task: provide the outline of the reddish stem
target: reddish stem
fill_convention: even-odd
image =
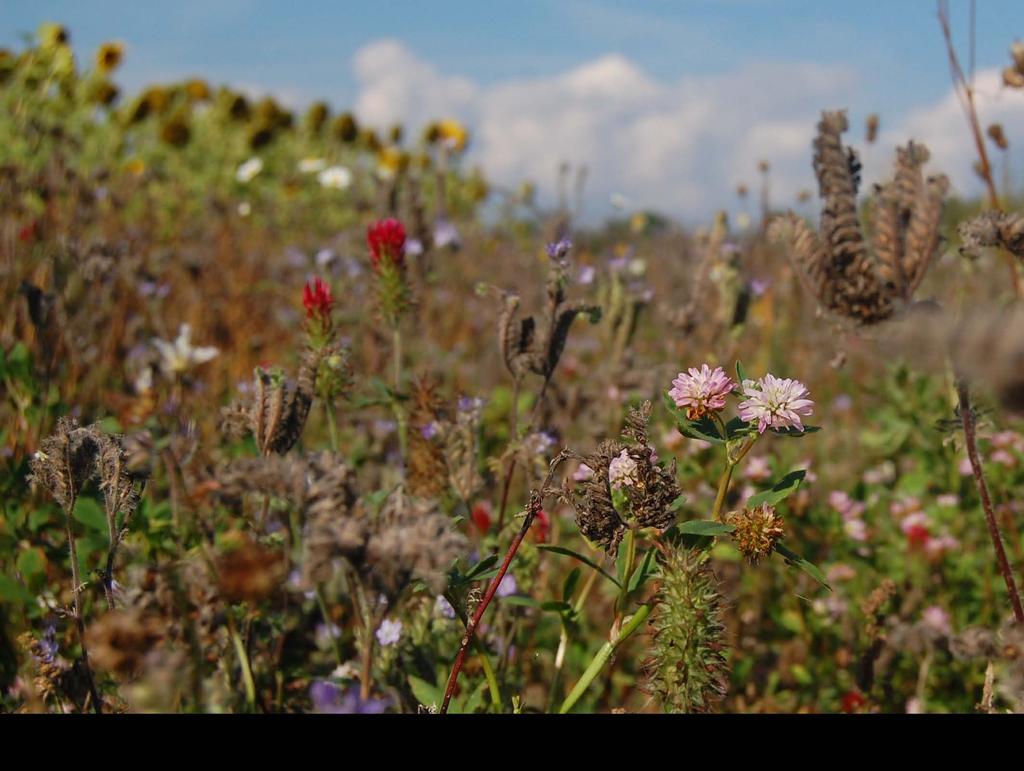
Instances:
[[[976,446],[974,415],[970,405],[968,387],[964,380],[958,380],[957,389],[959,401],[959,410],[964,430],[967,453],[978,490],[989,531],[995,550],[1000,572],[1005,582],[1017,624],[1024,624],[1024,611],[1013,574],[1006,555],[1002,539],[995,516]]]
[[[492,580],[480,603],[466,627],[446,688],[439,714],[446,714],[468,651],[479,623],[492,600],[514,557],[543,504],[543,497],[548,488],[555,469],[568,456],[564,450],[551,463],[548,474],[540,490],[532,493],[523,524],[507,550],[505,557],[496,575]]]

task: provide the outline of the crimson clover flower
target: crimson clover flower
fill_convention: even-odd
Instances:
[[[387,218],[369,226],[367,232],[367,242],[370,250],[372,267],[378,271],[382,263],[401,266],[403,261],[406,233],[403,225],[397,219]]]
[[[312,286],[307,282],[303,291],[303,303],[309,320],[315,319],[326,325],[329,321],[330,315],[333,305],[333,298],[330,286],[319,277],[316,277]]]

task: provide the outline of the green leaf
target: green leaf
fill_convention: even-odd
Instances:
[[[547,612],[564,613],[570,612],[572,610],[572,606],[568,602],[556,601],[547,601],[540,604],[542,610]]]
[[[677,525],[678,532],[683,534],[703,536],[715,536],[727,534],[732,532],[736,529],[734,525],[724,523],[711,520],[691,520]]]
[[[711,419],[705,418],[699,421],[692,421],[687,418],[684,412],[677,407],[667,392],[663,392],[663,400],[668,410],[673,417],[681,434],[689,438],[701,440],[719,444],[723,444],[725,440],[720,435],[717,428]]]
[[[439,708],[443,701],[444,693],[440,688],[412,675],[408,675],[408,681],[409,685],[414,695],[419,703],[428,707],[435,706]]]
[[[831,591],[833,591],[825,576],[819,568],[799,555],[789,549],[780,542],[777,542],[774,550],[780,554],[788,563],[797,567],[810,575],[817,581]]]
[[[17,569],[26,580],[30,580],[35,576],[44,574],[47,562],[45,555],[42,550],[37,547],[30,547],[22,551],[18,556],[16,564]]]
[[[0,602],[11,603],[23,603],[32,602],[34,598],[33,594],[26,589],[21,583],[5,575],[0,575]]]
[[[74,514],[74,519],[84,524],[91,529],[101,532],[106,532],[108,528],[106,516],[105,512],[95,500],[90,498],[79,498],[75,505]]]
[[[472,567],[464,577],[466,581],[478,580],[482,574],[488,571],[491,567],[497,563],[498,559],[498,554],[492,554],[479,561],[476,565]]]
[[[496,598],[497,601],[504,604],[515,605],[537,609],[542,609],[542,604],[537,600],[528,596],[518,595],[508,595],[510,596]]]
[[[680,495],[673,501],[669,507],[671,511],[677,511],[682,508],[686,501],[685,495]]]
[[[786,436],[796,438],[800,438],[808,434],[814,433],[821,430],[821,426],[815,426],[805,425],[802,431],[792,427],[780,428],[772,428],[768,430],[772,433],[781,436]]]
[[[735,368],[739,385],[742,389],[743,381],[750,379],[747,374],[741,362],[737,360]]]
[[[796,491],[806,475],[806,470],[796,470],[786,475],[770,489],[751,496],[745,504],[747,508],[753,508],[766,503],[773,506],[777,504]]]
[[[656,557],[656,550],[652,548],[646,552],[640,566],[633,573],[629,580],[628,588],[628,592],[632,593],[636,591],[644,585],[649,578],[657,572],[658,568]]]
[[[581,575],[581,569],[578,567],[574,567],[567,576],[563,585],[562,596],[564,602],[569,602],[579,582]]]
[[[586,565],[599,573],[618,587],[621,588],[620,582],[596,563],[585,556],[565,547],[544,544],[540,544],[537,548],[541,550],[547,551],[571,557]]]
[[[737,416],[731,419],[726,425],[726,430],[728,439],[733,439],[748,435],[754,430],[753,425],[743,420]]]

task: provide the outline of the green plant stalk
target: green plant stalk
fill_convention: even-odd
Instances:
[[[743,444],[737,456],[732,459],[727,444],[727,466],[720,478],[715,500],[710,518],[716,521],[721,521],[721,511],[724,505],[734,469],[745,457],[756,442],[758,435],[755,434]]]
[[[334,651],[336,662],[341,667],[344,663],[340,640],[331,630],[332,623],[328,611],[325,598],[323,592],[323,588],[321,584],[317,584],[315,590],[316,599],[322,616],[330,634]]]
[[[652,608],[648,605],[642,605],[632,616],[628,618],[615,639],[604,643],[595,655],[574,688],[563,702],[559,710],[559,715],[568,713],[598,675],[608,661],[615,649],[639,629],[650,614]]]
[[[229,611],[228,616],[228,623],[229,633],[242,669],[242,674],[246,692],[246,697],[247,703],[251,711],[256,712],[256,691],[255,684],[249,660],[245,647],[237,631],[233,618]]]
[[[333,406],[325,400],[324,404],[329,432],[329,438],[332,451],[336,454],[339,450],[339,440],[336,421]]]
[[[550,684],[547,711],[551,712],[554,708],[563,671],[565,656],[570,639],[570,627],[563,616],[559,643],[554,660],[554,673]],[[573,613],[578,614],[582,612],[583,605],[592,588],[595,584],[599,573],[595,571],[590,571],[590,575],[582,588],[579,596],[573,606]]]

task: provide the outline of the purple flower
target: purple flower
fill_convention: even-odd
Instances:
[[[518,589],[517,583],[514,577],[511,573],[506,573],[503,577],[495,593],[497,597],[504,598],[517,593]]]
[[[553,259],[561,259],[565,257],[572,248],[573,244],[568,238],[563,238],[557,242],[549,243],[546,247],[546,252],[549,257]]]
[[[727,397],[736,386],[720,366],[712,370],[707,364],[703,364],[700,370],[690,367],[687,374],[680,372],[672,382],[673,387],[668,393],[678,408],[686,408],[689,420],[696,420],[722,410],[725,406]]]
[[[385,711],[390,704],[390,699],[385,698],[379,699],[369,698],[364,701],[361,697],[359,691],[359,686],[352,686],[343,695],[337,685],[325,680],[317,680],[310,687],[310,697],[316,712],[331,714],[379,714]]]
[[[400,639],[403,626],[400,621],[389,619],[384,619],[376,632],[376,638],[381,645],[386,647],[397,643]]]
[[[763,279],[755,279],[750,282],[750,290],[753,296],[758,298],[764,295],[770,286],[771,282]]]
[[[423,438],[427,440],[432,440],[437,434],[438,430],[436,421],[433,421],[420,428],[420,433]]]
[[[454,608],[446,598],[442,595],[438,595],[435,604],[435,609],[437,613],[445,618],[450,620],[456,618],[456,613]]]
[[[743,392],[748,399],[740,403],[738,408],[740,417],[747,422],[757,422],[759,434],[769,428],[778,429],[792,427],[803,432],[801,417],[813,414],[814,401],[806,398],[808,391],[801,382],[791,379],[780,379],[769,373],[756,382],[749,380],[743,382]]]
[[[588,481],[593,478],[594,474],[593,470],[585,463],[580,463],[573,475],[572,479],[577,482],[583,482]]]
[[[585,265],[580,268],[578,279],[578,283],[582,285],[588,285],[594,282],[596,274],[596,270],[594,266],[590,265]]]
[[[435,247],[442,249],[448,247],[454,249],[458,249],[461,244],[461,238],[455,226],[448,219],[438,219],[435,225],[433,240]]]

